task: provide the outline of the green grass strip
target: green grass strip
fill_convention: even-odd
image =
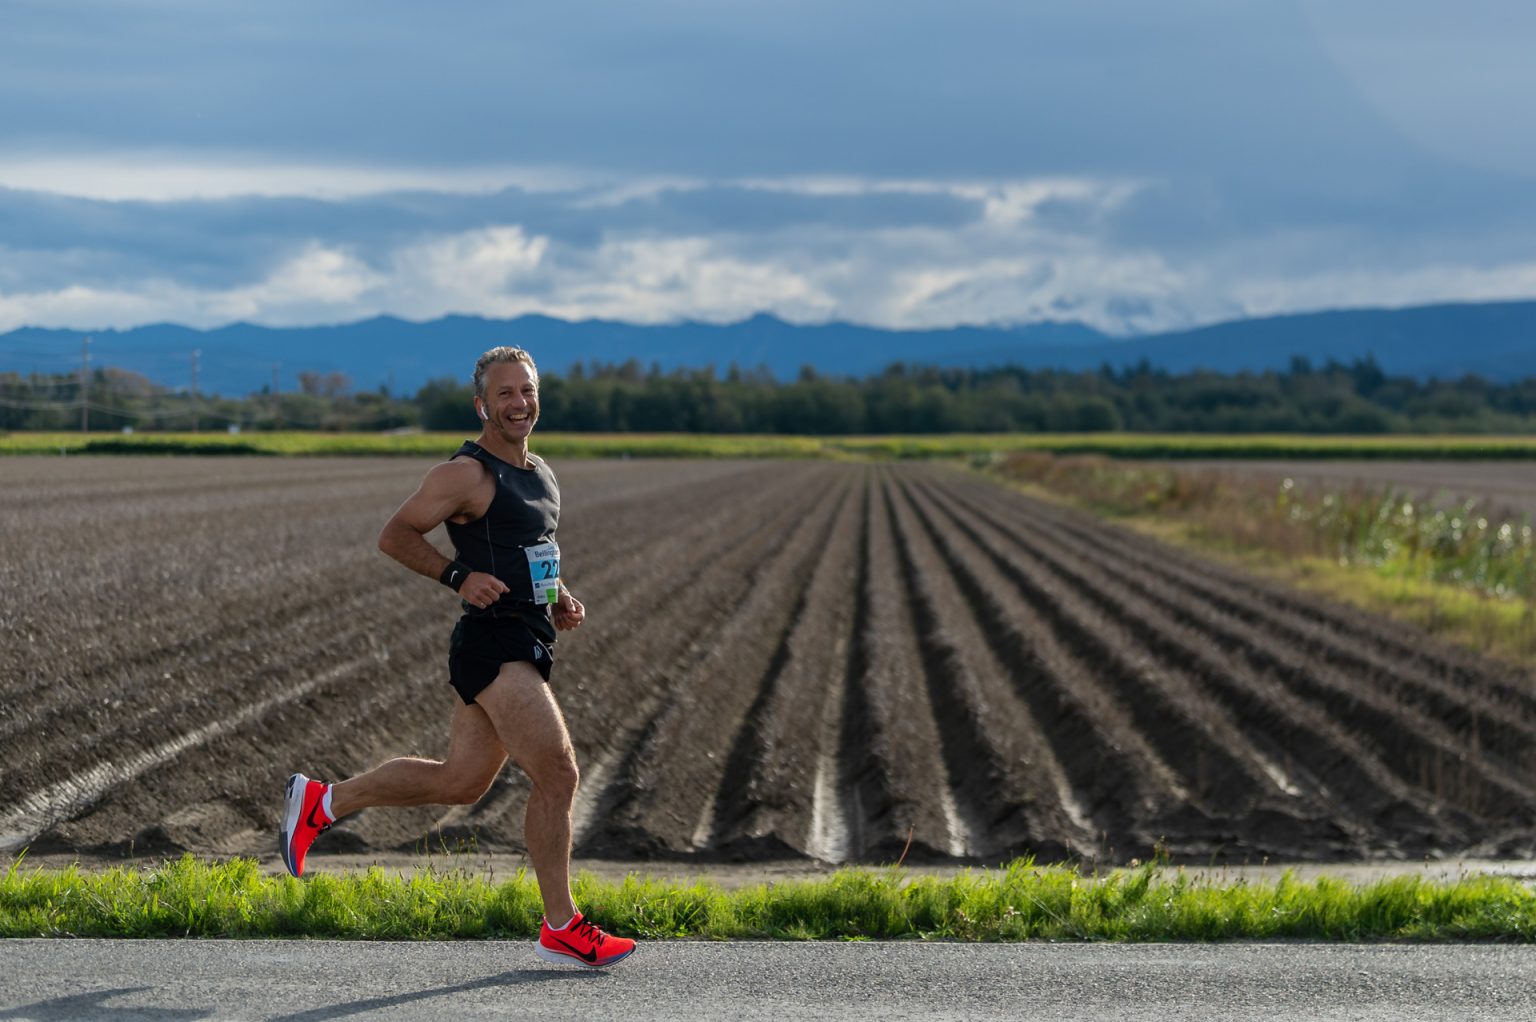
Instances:
[[[1230,883],[1156,865],[1091,877],[1073,868],[1019,860],[1004,868],[966,871],[951,877],[914,877],[898,869],[848,869],[823,879],[759,885],[730,892],[705,882],[683,885],[631,877],[617,884],[580,876],[574,886],[578,905],[613,931],[642,938],[894,939],[1128,941],[1200,941],[1282,939],[1338,941],[1536,941],[1536,893],[1516,880],[1479,874],[1448,882],[1407,875],[1359,885],[1325,877],[1304,882],[1287,873],[1275,882]],[[467,872],[427,870],[399,876],[376,868],[361,874],[315,875],[302,881],[262,873],[255,860],[199,861],[189,855],[155,868],[115,868],[100,872],[31,868],[16,860],[0,879],[0,937],[189,937],[395,939],[532,938],[542,913],[536,885],[524,872],[500,883]]]
[[[879,459],[977,457],[1031,450],[1065,454],[1098,454],[1122,458],[1227,458],[1536,459],[1536,436],[1349,436],[1171,434],[976,434],[834,437],[716,434],[601,434],[540,432],[532,444],[537,452],[553,458],[604,457],[694,457]],[[18,432],[0,435],[0,454],[200,454],[315,456],[371,456],[380,455],[446,457],[466,436],[459,433],[342,433],[296,432],[83,434]]]

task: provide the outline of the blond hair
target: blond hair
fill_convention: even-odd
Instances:
[[[499,346],[486,351],[477,361],[473,374],[474,392],[475,396],[483,400],[485,396],[485,376],[488,369],[493,364],[513,362],[520,362],[527,365],[536,386],[538,381],[538,370],[530,354],[524,349],[514,346]]]

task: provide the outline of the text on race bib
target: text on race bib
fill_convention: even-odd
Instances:
[[[558,602],[560,575],[560,551],[557,543],[549,542],[524,548],[528,560],[532,591],[533,604],[540,606],[552,605]]]

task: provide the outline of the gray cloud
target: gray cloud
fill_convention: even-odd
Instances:
[[[1536,293],[1536,274],[1515,221],[1504,229],[1505,246],[1491,255],[1470,236],[1449,247],[1429,225],[1412,228],[1441,244],[1389,246],[1372,223],[1341,220],[1333,207],[1296,202],[1289,218],[1249,210],[1243,194],[1224,195],[1161,182],[1050,178],[993,184],[843,179],[668,184],[619,195],[594,186],[557,191],[504,189],[488,194],[417,191],[336,198],[260,197],[167,201],[82,199],[32,192],[0,192],[0,329],[27,323],[96,328],[170,319],[205,326],[240,320],[278,324],[343,321],[384,313],[419,319],[457,312],[509,316],[528,312],[647,321],[732,320],[766,310],[800,322],[834,319],[909,327],[1075,318],[1116,333],[1168,328],[1237,315],[1332,304],[1363,304]]]
[[[1362,176],[1424,160],[1364,98],[1319,41],[1313,24],[1286,0],[1232,4],[1203,0],[1154,5],[1128,0],[1068,5],[1019,4],[1008,0],[746,4],[593,0],[580,10],[532,5],[274,2],[243,16],[200,3],[94,1],[65,7],[40,3],[11,4],[0,49],[0,89],[9,99],[0,141],[11,148],[191,147],[402,163],[517,162],[723,177],[833,172],[880,176],[1013,178],[1051,173],[1166,175],[1193,171],[1272,179],[1321,173]]]
[[[508,224],[569,249],[591,250],[613,235],[676,236],[779,233],[810,225],[827,232],[959,227],[981,215],[980,202],[945,192],[877,192],[827,195],[739,186],[708,186],[690,189],[671,187],[615,203],[594,203],[592,190],[540,194],[509,188],[490,195],[415,192],[342,199],[255,197],[161,202],[101,200],[0,189],[0,234],[7,249],[28,257],[0,260],[10,288],[53,288],[75,283],[124,285],[145,277],[166,276],[197,287],[230,286],[261,276],[309,244],[344,248],[369,265],[382,267],[395,250],[427,239]]]
[[[1536,81],[1528,54],[1536,19],[1505,16],[1497,0],[1470,0],[1457,15],[1428,0],[1337,5],[1287,0],[1021,4],[1007,0],[747,4],[606,0],[568,6],[277,1],[239,12],[188,0],[12,0],[0,19],[0,327],[32,322],[82,326],[176,319],[208,326],[240,317],[273,323],[451,312],[719,320],[769,310],[794,319],[840,318],[907,326],[1075,317],[1114,331],[1179,326],[1234,314],[1346,304],[1536,295],[1536,146],[1510,137]]]

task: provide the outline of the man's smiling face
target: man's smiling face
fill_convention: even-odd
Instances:
[[[484,406],[486,414],[485,427],[500,439],[512,444],[525,443],[539,418],[538,378],[524,362],[503,362],[491,365],[486,372]]]

